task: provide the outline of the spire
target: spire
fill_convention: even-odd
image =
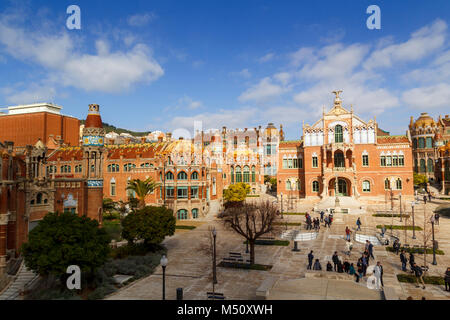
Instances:
[[[342,108],[342,101],[339,96],[343,91],[341,90],[336,90],[331,92],[336,95],[334,102],[334,108]]]
[[[282,124],[280,124],[280,129],[279,133],[280,137],[280,141],[284,141],[284,133]]]

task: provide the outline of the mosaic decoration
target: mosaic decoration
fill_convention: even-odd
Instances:
[[[104,144],[104,137],[100,136],[84,136],[83,139],[83,145],[88,146],[103,146]]]
[[[90,187],[103,187],[103,180],[88,180],[87,182],[87,186]]]

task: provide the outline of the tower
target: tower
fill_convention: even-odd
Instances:
[[[101,224],[102,220],[103,188],[103,168],[102,168],[104,152],[104,141],[105,135],[99,110],[99,105],[90,103],[88,115],[85,122],[85,126],[83,130],[82,138],[83,160],[83,175],[86,180],[87,186],[87,206],[85,215],[92,219],[97,219]]]

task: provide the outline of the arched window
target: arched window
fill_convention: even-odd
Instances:
[[[166,180],[174,180],[174,174],[170,171],[166,173]]]
[[[434,170],[434,166],[433,159],[429,158],[427,161],[427,166],[428,172],[432,173]]]
[[[42,202],[42,193],[38,193],[36,199],[36,204],[41,204]]]
[[[191,175],[191,180],[197,180],[199,179],[199,175],[197,171],[194,171]]]
[[[235,180],[234,169],[235,168],[231,167],[231,172],[230,170],[231,178],[231,184],[234,184]]]
[[[335,128],[335,142],[338,143],[342,143],[343,141],[343,129],[341,125],[336,125]]]
[[[114,178],[112,178],[110,182],[110,194],[111,196],[115,196],[116,194],[116,182]]]
[[[421,136],[418,140],[418,147],[421,148],[425,148],[425,139],[422,137]]]
[[[401,190],[402,188],[402,181],[399,177],[396,181],[396,188],[397,190]]]
[[[433,142],[432,137],[427,137],[426,140],[426,148],[433,148]]]
[[[291,190],[291,184],[290,180],[286,180],[286,190]]]
[[[183,209],[181,209],[177,211],[177,219],[179,220],[183,220],[187,219],[187,210]]]
[[[193,219],[197,219],[198,217],[198,210],[199,209],[196,208],[192,209],[191,214],[192,212],[192,217]]]
[[[340,151],[336,151],[334,155],[334,166],[337,167],[341,168],[345,167],[345,160],[343,152]]]
[[[384,182],[384,186],[385,190],[389,190],[390,188],[390,182],[389,178],[386,178]]]
[[[248,166],[244,166],[243,173],[243,182],[245,183],[249,183],[250,181],[250,176],[249,171],[250,173],[250,168]]]
[[[75,168],[75,173],[81,173],[82,171],[82,165],[76,165]]]
[[[236,168],[236,183],[238,183],[242,182],[242,179],[241,168],[242,167],[238,166]]]
[[[319,182],[317,181],[313,181],[312,184],[312,191],[315,192],[319,192]]]
[[[362,191],[365,192],[370,192],[370,181],[366,180],[364,182],[363,180],[362,187]]]
[[[420,172],[426,172],[426,164],[425,159],[420,159]]]
[[[124,171],[127,172],[131,171],[132,169],[136,167],[136,165],[131,163],[128,163],[124,165]]]
[[[256,180],[256,170],[255,166],[252,166],[252,182],[254,183]]]
[[[178,173],[177,178],[179,180],[187,180],[187,176],[186,172],[182,171]]]

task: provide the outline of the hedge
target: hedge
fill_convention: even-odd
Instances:
[[[439,285],[445,285],[444,278],[437,276],[423,276],[424,283],[428,284]],[[413,283],[417,283],[416,277],[414,275],[404,274],[399,274],[398,273],[397,278],[399,282]]]
[[[306,213],[302,212],[304,213],[300,212],[286,212],[282,214],[287,215],[306,215]]]
[[[397,230],[405,230],[405,226],[401,225],[394,225],[393,224],[392,229]],[[415,226],[414,230],[419,231],[423,229],[419,226]],[[391,229],[391,225],[385,225],[386,230],[390,230]],[[413,230],[413,227],[411,226],[406,226],[406,229],[409,230]],[[380,229],[384,226],[380,225],[377,225],[376,228]]]
[[[408,248],[402,247],[401,250],[403,250],[408,253],[424,254],[424,249],[422,248]],[[435,252],[438,255],[443,255],[445,254],[442,250],[436,249]],[[433,252],[432,248],[427,248],[426,253],[429,254],[433,254]],[[390,252],[394,252],[394,249],[391,247],[386,247],[386,250]]]
[[[301,223],[299,222],[290,222],[286,223],[280,222],[275,222],[273,223],[274,225],[287,226],[285,225],[290,226],[301,226]]]
[[[267,245],[284,246],[288,246],[290,242],[286,240],[273,240],[259,239],[261,240],[256,240],[255,243],[257,245]],[[246,241],[242,242],[245,244],[248,242]]]
[[[378,217],[399,217],[401,216],[403,218],[409,218],[410,216],[411,215],[403,214],[392,214],[394,215],[390,214],[374,214],[371,216]]]
[[[182,225],[177,225],[176,224],[175,229],[185,229],[192,230],[196,228],[196,226]]]
[[[272,265],[252,264],[233,262],[221,261],[218,265],[219,267],[230,268],[245,269],[263,271],[267,271],[271,270],[272,266]]]
[[[248,197],[252,198],[253,196],[253,198],[258,197],[260,197],[260,195],[248,195],[245,197],[250,198]]]

